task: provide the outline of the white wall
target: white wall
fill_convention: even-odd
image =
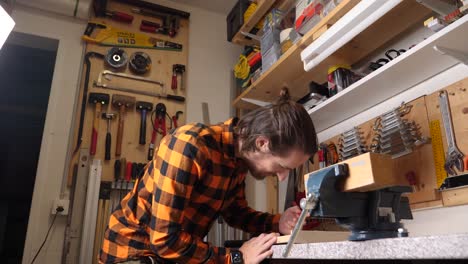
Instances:
[[[50,213],[53,200],[60,196],[62,181],[65,169],[67,147],[70,143],[70,135],[75,99],[82,67],[83,47],[80,39],[85,27],[85,22],[79,21],[49,13],[18,6],[13,13],[13,17],[16,23],[15,31],[43,36],[60,40],[50,98],[38,168],[27,236],[24,254],[23,263],[29,263],[42,242],[52,218]],[[223,121],[231,116],[232,112],[231,104],[232,98],[232,67],[236,62],[241,48],[226,42],[226,28],[225,15],[205,11],[201,9],[173,3],[168,1],[161,0],[152,2],[190,12],[189,54],[187,76],[187,121],[202,121],[201,106],[202,101],[208,103],[212,123]],[[57,217],[53,230],[36,263],[60,263],[62,253],[64,234],[65,218]]]
[[[52,201],[60,196],[63,174],[65,170],[66,156],[74,107],[82,61],[83,46],[79,40],[79,36],[84,32],[85,24],[84,22],[41,12],[37,12],[30,9],[16,6],[13,12],[12,16],[16,23],[14,31],[46,37],[59,40],[59,44],[44,129],[30,214],[30,218],[24,250],[23,263],[30,263],[45,236],[52,219],[51,214]],[[48,242],[44,247],[36,263],[59,263],[61,255],[64,235],[65,218],[57,217]]]
[[[462,205],[464,206],[445,207],[429,209],[424,209],[413,211],[413,220],[408,220],[402,221],[410,233],[410,236],[421,236],[445,234],[468,233],[468,227],[467,223],[468,215],[468,205]]]

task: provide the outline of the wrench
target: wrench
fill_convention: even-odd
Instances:
[[[446,162],[444,167],[448,174],[453,176],[457,174],[453,167],[455,166],[460,172],[464,171],[464,167],[463,160],[464,156],[463,154],[456,145],[452,119],[451,117],[447,91],[444,90],[439,93],[439,97],[440,109],[445,130],[448,146],[448,150],[446,156]]]

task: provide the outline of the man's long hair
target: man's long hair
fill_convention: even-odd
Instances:
[[[315,129],[312,121],[309,115],[303,106],[291,100],[287,89],[284,87],[278,101],[268,106],[256,109],[241,117],[236,127],[236,133],[238,137],[243,142],[241,151],[258,151],[255,142],[258,136],[266,136],[269,140],[269,148],[273,155],[286,156],[288,152],[294,148],[301,150],[306,154],[313,155],[317,150],[317,139]]]

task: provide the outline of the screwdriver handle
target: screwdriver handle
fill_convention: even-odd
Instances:
[[[105,146],[105,160],[110,160],[111,158],[111,133],[109,132],[106,133]]]
[[[126,167],[125,179],[127,182],[131,180],[132,170],[132,162],[127,162]]]
[[[157,28],[155,27],[141,24],[140,27],[140,31],[152,33],[156,33],[157,32]]]
[[[121,167],[121,161],[119,160],[115,160],[114,167],[114,179],[116,182],[120,179]]]
[[[177,74],[174,70],[172,76],[172,78],[171,89],[176,90],[177,88]]]

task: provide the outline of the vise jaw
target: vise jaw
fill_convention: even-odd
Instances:
[[[307,195],[311,195],[317,199],[315,208],[311,210],[310,216],[320,218],[334,218],[338,224],[350,230],[351,234],[348,240],[357,241],[385,238],[404,237],[409,236],[400,220],[403,219],[412,219],[412,215],[408,198],[400,195],[412,191],[411,187],[407,186],[395,186],[367,192],[344,192],[340,190],[340,187],[349,175],[348,165],[346,163],[338,164],[310,173],[306,179],[305,185]]]

